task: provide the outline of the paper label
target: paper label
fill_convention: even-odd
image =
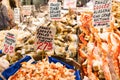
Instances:
[[[49,12],[50,14],[49,15],[52,20],[59,20],[61,17],[61,3],[59,2],[51,2],[53,3],[49,3]]]
[[[27,16],[31,15],[32,11],[32,5],[25,5],[24,7],[23,5],[22,14],[25,15],[29,15]]]
[[[20,23],[20,8],[14,8],[14,22],[16,23]]]
[[[77,0],[64,0],[63,6],[65,10],[66,9],[73,8],[73,9],[76,8],[77,4]]]
[[[3,48],[3,53],[11,55],[13,55],[15,50],[16,39],[15,35],[11,33],[7,33],[5,37]]]
[[[111,5],[112,1],[110,0],[94,0],[94,10],[93,19],[94,27],[109,27],[110,25],[110,21],[111,9]]]
[[[49,0],[49,2],[57,2],[57,0]]]
[[[45,50],[52,50],[53,48],[53,44],[52,46],[53,42],[53,34],[54,36],[52,28],[48,27],[44,27],[40,26],[37,30],[37,37],[36,35],[37,40],[36,45],[37,45],[37,49],[43,50],[47,51]]]

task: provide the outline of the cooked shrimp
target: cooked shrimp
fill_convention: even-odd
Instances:
[[[88,61],[87,68],[88,76],[90,80],[99,80],[97,76],[92,72],[92,69],[93,61],[95,58],[93,54],[94,49],[94,45],[91,45],[88,49],[88,58],[87,56]]]
[[[93,14],[89,13],[85,12],[87,13],[81,13],[81,17],[80,20],[82,24],[80,27],[83,32],[87,35],[90,35],[90,27],[89,23],[91,23],[92,19],[92,15]]]
[[[106,80],[112,80],[111,74],[109,68],[107,59],[106,59],[104,56],[102,60],[103,62],[102,69],[103,69],[105,77]]]
[[[98,48],[99,48],[102,53],[102,59],[103,65],[102,63],[102,68],[104,72],[105,78],[107,80],[112,80],[111,74],[109,68],[107,58],[107,53],[102,47],[102,42],[99,35],[97,34],[95,34],[96,39]]]
[[[101,47],[102,55],[102,59],[103,65],[102,63],[102,68],[104,72],[105,78],[107,80],[112,80],[112,77],[109,69],[107,57],[107,52],[102,48]]]
[[[95,72],[95,74],[92,70],[95,64],[96,67],[95,61],[99,61],[100,63],[99,70],[101,70],[102,69],[104,73],[105,80],[119,80],[120,78],[120,32],[114,24],[112,21],[110,27],[105,29],[103,33],[99,33],[99,32],[92,24],[92,19],[91,21],[90,16],[88,17],[89,13],[87,16],[86,14],[88,13],[82,13],[81,16],[81,20],[82,26],[81,24],[80,29],[84,32],[80,34],[79,37],[82,43],[80,45],[79,55],[84,59],[85,59],[85,62],[87,59],[87,74],[86,72],[86,68],[84,65],[83,67],[85,75],[89,77],[87,78],[90,78],[90,80],[97,80],[97,77],[99,74]],[[84,35],[88,35],[90,36],[89,41],[89,42],[85,42]],[[81,49],[85,47],[85,44],[86,46],[87,44],[87,49],[86,53],[83,53],[83,51]],[[90,42],[92,43],[95,45],[89,45]],[[83,46],[84,46],[84,47],[80,47]],[[85,63],[84,61],[83,63]],[[99,65],[98,63],[97,65]],[[117,78],[114,78],[115,77]]]
[[[119,65],[120,67],[118,57],[120,53],[119,54],[120,50],[119,52],[120,46],[119,47],[118,45],[117,50],[116,49],[112,56],[113,58],[114,68],[117,75],[118,76],[120,77],[120,68]]]
[[[79,52],[79,56],[82,58],[86,59],[88,55],[80,49],[77,51]]]
[[[87,44],[87,42],[84,38],[85,34],[83,33],[82,32],[79,36],[80,41],[82,42],[85,47]]]
[[[120,53],[118,57],[119,63],[119,68],[120,66]]]
[[[93,65],[92,61],[93,63],[92,55],[89,55],[88,60],[87,68],[88,76],[90,80],[99,80],[97,76],[92,72],[92,63]]]
[[[109,68],[107,58],[107,52],[101,47],[98,48],[101,50],[102,54],[102,63],[103,61],[102,67],[104,74],[106,80],[112,80],[112,78]]]
[[[65,80],[75,80],[75,76],[74,75],[75,71],[71,69],[67,69],[66,67],[59,63],[53,64],[55,63],[49,63],[48,61],[44,60],[41,61],[43,62],[39,61],[35,64],[26,63],[22,63],[23,65],[15,74],[8,79],[9,80],[60,80],[58,79]]]

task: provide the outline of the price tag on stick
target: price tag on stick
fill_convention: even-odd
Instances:
[[[15,23],[18,23],[16,24],[20,23],[20,8],[14,8],[14,19]]]
[[[52,21],[53,20],[60,20],[61,18],[61,3],[59,2],[52,2],[50,3],[49,4],[49,15]]]
[[[24,6],[23,7],[22,14],[25,15],[30,16],[32,12],[32,5],[26,5]]]
[[[111,10],[111,6],[112,0],[94,0],[94,8],[93,21],[94,27],[102,27],[100,28],[109,27],[110,26],[110,22]]]
[[[3,46],[3,53],[11,55],[14,55],[15,47],[16,42],[16,38],[14,34],[10,33],[7,33],[5,37],[4,43]]]
[[[49,0],[49,2],[57,2],[57,0]]]
[[[70,8],[75,9],[77,5],[77,0],[64,0],[63,7],[65,9],[69,9]]]
[[[36,45],[37,49],[45,51],[48,50],[52,50],[53,48],[53,36],[54,34],[52,28],[48,27],[43,27],[41,26],[37,29],[36,42],[37,40]]]

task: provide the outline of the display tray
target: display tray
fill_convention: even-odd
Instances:
[[[8,69],[4,70],[1,74],[1,78],[2,78],[6,80],[11,76],[15,74],[21,67],[21,63],[23,62],[27,62],[31,60],[32,58],[30,56],[26,56],[14,64],[9,67]],[[54,57],[48,57],[49,62],[52,63],[50,62],[57,63],[58,62],[64,65],[65,66],[67,67],[65,68],[71,69],[75,69],[75,67],[64,62]],[[76,76],[76,80],[81,80],[80,74],[80,70],[77,70],[76,68],[74,76],[75,75]],[[33,61],[32,64],[34,64],[38,61]],[[1,80],[2,80],[3,79],[1,79]]]
[[[0,50],[0,57],[2,57],[4,55],[6,54],[2,54],[2,50]]]

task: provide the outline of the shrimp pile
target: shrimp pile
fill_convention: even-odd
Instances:
[[[103,32],[99,32],[98,29],[94,28],[94,26],[92,26],[92,18],[91,14],[89,14],[83,13],[81,16],[81,20],[85,22],[80,22],[83,24],[80,26],[81,32],[79,36],[79,40],[80,40],[78,52],[79,52],[79,62],[82,66],[82,72],[85,77],[87,76],[90,80],[119,80],[120,78],[120,31],[116,28],[112,22],[111,21],[111,26],[108,28]],[[87,20],[86,18],[87,16]]]
[[[55,63],[49,63],[48,61],[44,60],[40,61],[39,60],[36,64],[32,64],[25,62],[22,63],[22,67],[16,72],[18,73],[16,73],[7,80],[75,80],[75,74],[74,76],[75,71],[71,69],[67,69],[66,67],[59,63],[53,64]]]

